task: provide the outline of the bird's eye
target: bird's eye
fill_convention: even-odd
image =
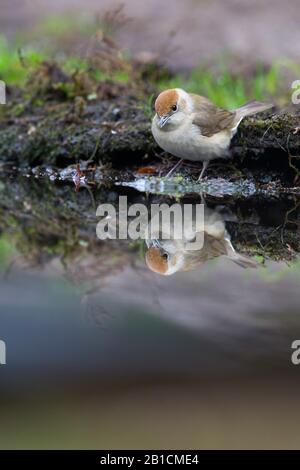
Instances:
[[[165,252],[162,256],[162,257],[164,260],[168,260],[169,259],[169,255],[166,253]]]
[[[177,111],[177,105],[175,105],[177,104],[173,105],[171,109],[173,110],[171,111],[175,111],[173,112]]]

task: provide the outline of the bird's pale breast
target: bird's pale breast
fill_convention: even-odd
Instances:
[[[201,134],[198,127],[189,122],[186,124],[174,130],[162,130],[157,126],[155,117],[152,123],[152,133],[158,145],[166,151],[179,158],[194,161],[208,161],[217,158],[226,158],[231,138],[231,131],[222,131],[209,137],[203,136]]]

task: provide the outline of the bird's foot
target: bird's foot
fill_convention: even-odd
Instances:
[[[205,172],[209,164],[209,162],[208,161],[204,161],[203,164],[203,166],[201,172],[197,181],[197,182],[201,182],[201,181],[203,178]]]
[[[177,169],[182,165],[183,161],[181,158],[172,169],[167,173],[166,178],[170,177],[176,169]]]

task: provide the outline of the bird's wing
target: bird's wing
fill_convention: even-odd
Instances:
[[[193,124],[199,127],[202,135],[209,137],[221,131],[226,129],[230,130],[234,127],[236,118],[235,113],[218,107],[214,105],[211,101],[199,95],[191,94],[194,104],[194,111]]]

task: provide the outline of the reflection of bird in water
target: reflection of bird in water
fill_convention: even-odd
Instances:
[[[146,239],[147,250],[145,259],[148,267],[155,272],[164,275],[169,275],[179,271],[187,271],[193,269],[214,258],[225,255],[237,264],[244,268],[251,267],[257,267],[256,262],[249,258],[236,252],[231,243],[230,237],[226,229],[224,219],[218,211],[209,209],[204,205],[204,224],[201,224],[201,228],[195,226],[195,212],[192,221],[193,233],[183,233],[182,238],[178,239],[173,238],[167,239],[163,236],[164,231],[163,220],[161,224],[159,238]],[[197,234],[201,234],[200,229],[203,237],[203,242],[198,249],[191,249],[191,243]]]

